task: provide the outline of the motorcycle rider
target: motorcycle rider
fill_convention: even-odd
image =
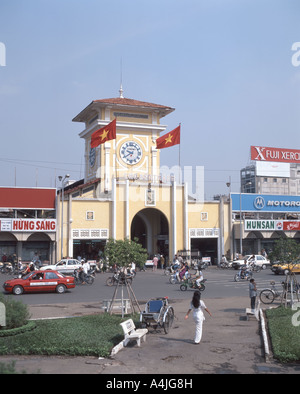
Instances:
[[[83,275],[84,281],[90,270],[90,264],[87,262],[83,260],[82,259],[82,263]]]
[[[204,279],[202,271],[198,271],[197,275],[196,276],[195,284],[198,289],[202,288],[201,287],[201,283],[203,280]]]

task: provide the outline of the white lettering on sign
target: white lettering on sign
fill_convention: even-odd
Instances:
[[[280,162],[291,163],[300,163],[300,150],[295,149],[291,149],[275,148],[255,146],[251,146],[251,160],[262,161]]]
[[[244,227],[246,232],[247,231],[299,231],[300,229],[300,221],[277,220],[245,220]]]
[[[23,232],[56,232],[56,219],[6,219],[0,221],[0,231]]]

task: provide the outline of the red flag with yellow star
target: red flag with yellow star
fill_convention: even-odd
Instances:
[[[156,147],[157,149],[161,149],[173,146],[179,144],[180,144],[180,124],[179,126],[170,132],[161,137],[156,140]]]
[[[116,139],[116,120],[115,118],[112,122],[102,128],[97,130],[92,134],[91,141],[91,148],[94,148],[101,144],[105,143],[107,141],[111,140]]]

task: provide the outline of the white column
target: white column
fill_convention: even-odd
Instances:
[[[176,215],[176,181],[173,181],[172,186],[172,253],[171,260],[177,252],[177,241],[176,243],[177,235],[177,231],[176,224],[177,220]]]
[[[125,191],[125,237],[129,239],[130,239],[130,233],[129,216],[129,180],[126,180]]]
[[[183,203],[184,215],[183,214],[184,220],[184,227],[183,231],[184,241],[184,247],[187,251],[188,250],[190,249],[189,244],[188,224],[188,185],[186,182],[184,185],[184,199]]]
[[[112,222],[111,226],[112,230],[111,232],[113,240],[114,239],[116,239],[116,180],[114,177],[112,180]]]
[[[111,178],[110,169],[110,152],[111,146],[110,142],[106,142],[105,144],[104,142],[104,147],[105,155],[104,153],[105,160],[104,179],[104,189],[105,191],[109,191],[110,187],[110,176]]]

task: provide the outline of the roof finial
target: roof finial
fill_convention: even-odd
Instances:
[[[123,94],[122,81],[122,58],[121,56],[120,67],[120,75],[121,73],[120,78],[121,76],[120,80],[121,78],[120,84],[120,88],[119,92],[120,94],[120,98],[124,98]]]
[[[120,91],[119,89],[120,97],[120,98],[124,98],[123,93],[122,84],[121,82]]]

